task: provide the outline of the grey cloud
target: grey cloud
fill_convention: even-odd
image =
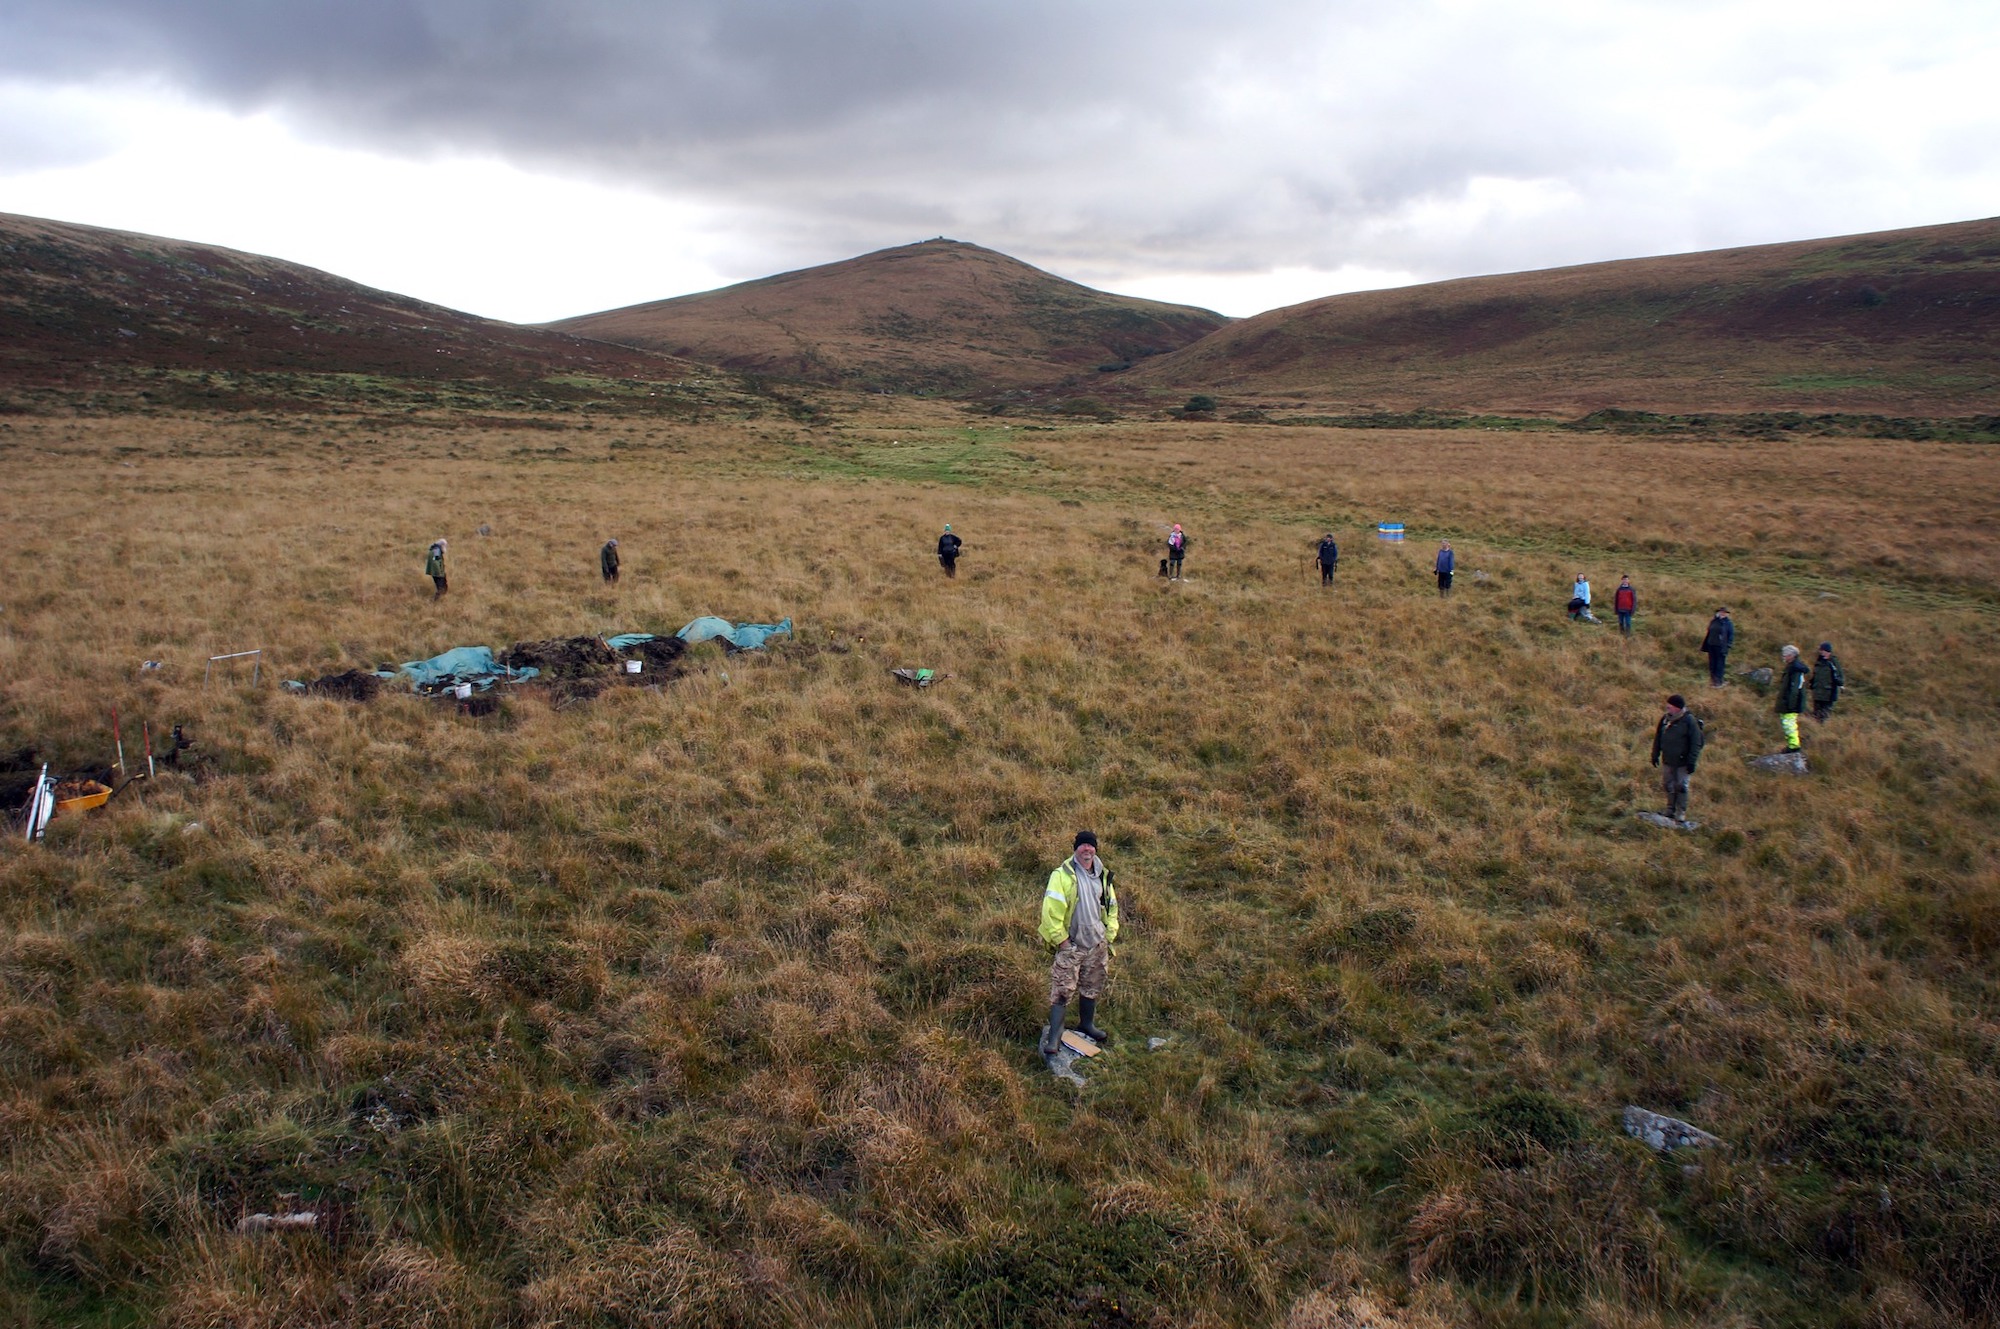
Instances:
[[[1700,201],[1661,197],[1652,221],[1628,197],[1678,170],[1675,119],[1704,103],[1704,79],[1753,90],[1777,29],[1753,30],[1725,0],[1606,0],[1602,5],[1467,5],[1439,0],[1270,0],[1254,9],[1187,0],[668,0],[292,0],[13,0],[0,14],[0,71],[50,80],[146,76],[238,109],[273,109],[309,135],[388,151],[485,150],[531,166],[631,182],[730,207],[762,229],[764,263],[813,262],[943,231],[1037,259],[1072,258],[1097,270],[1179,267],[1219,271],[1364,263],[1436,272],[1567,261],[1582,219],[1427,237],[1414,217],[1459,198],[1480,178],[1558,182],[1601,201],[1624,230],[1607,244],[1668,244]],[[1836,68],[1865,64],[1865,34],[1792,34],[1768,63],[1789,80],[1776,102]],[[1929,9],[1934,34],[1977,22],[1978,0],[1912,0]]]

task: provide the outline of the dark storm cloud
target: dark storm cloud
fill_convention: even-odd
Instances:
[[[159,74],[236,107],[304,106],[376,135],[433,136],[457,144],[519,147],[666,162],[736,144],[792,140],[887,120],[938,137],[1014,111],[1128,95],[1153,81],[1152,59],[1187,60],[1225,27],[1210,8],[1187,7],[1194,19],[1161,25],[1158,7],[1131,3],[1063,4],[1021,0],[1006,5],[893,2],[823,5],[744,0],[639,5],[605,0],[360,0],[336,5],[227,0],[162,4],[136,0],[24,0],[0,16],[0,59],[17,72],[38,75]],[[1170,88],[1182,75],[1170,67],[1159,71]]]
[[[1067,257],[1101,275],[1179,265],[1224,270],[1359,263],[1458,272],[1642,251],[1673,240],[1673,219],[1715,204],[1665,190],[1688,150],[1676,126],[1719,115],[1717,87],[1777,69],[1791,99],[1837,64],[1826,43],[1883,44],[1915,21],[1860,33],[1856,18],[1807,30],[1720,0],[1482,3],[1472,0],[1272,0],[1250,8],[1187,0],[667,0],[346,0],[339,4],[260,0],[13,0],[0,11],[0,75],[46,82],[155,82],[240,110],[269,110],[324,141],[395,152],[484,151],[533,167],[633,183],[737,210],[770,258],[811,261],[944,232],[1043,260]],[[1579,255],[1573,245],[1592,211],[1623,227]],[[1961,0],[1912,0],[1946,18],[1979,12]],[[1732,102],[1739,123],[1785,114]],[[1771,33],[1784,34],[1782,64],[1762,58]],[[1747,167],[1742,179],[1780,189],[1771,172]],[[1495,179],[1523,189],[1480,192]]]
[[[1160,161],[1185,148],[1188,178],[1227,172],[1213,157],[1215,116],[1230,87],[1318,76],[1297,64],[1297,49],[1315,51],[1333,14],[1364,44],[1389,8],[1377,5],[1275,4],[1246,17],[1211,3],[1015,0],[1002,4],[891,0],[833,5],[744,0],[649,5],[601,0],[352,0],[338,5],[242,0],[15,0],[0,17],[0,64],[35,78],[158,78],[238,109],[276,109],[328,136],[381,147],[481,149],[676,185],[704,185],[774,203],[814,200],[866,218],[940,192],[982,176],[1029,186],[1038,173],[1094,162]],[[1355,158],[1350,182],[1322,180],[1317,188],[1370,203],[1430,187],[1464,170],[1468,148]],[[1268,156],[1274,133],[1310,148],[1330,126],[1282,123],[1265,128],[1255,156]],[[1385,126],[1353,119],[1341,132],[1376,137]]]

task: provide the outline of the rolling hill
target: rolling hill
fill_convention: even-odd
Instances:
[[[488,395],[526,392],[533,397],[602,396],[606,383],[678,383],[694,367],[655,353],[477,317],[372,288],[301,265],[213,246],[0,213],[0,401],[121,391],[166,404],[324,397],[337,380],[356,391],[392,383],[405,392],[428,385],[468,385]]]
[[[1062,279],[992,250],[940,238],[707,292],[556,321],[548,327],[747,371],[853,388],[964,394],[1049,385],[1106,364],[1127,364],[1185,346],[1229,322],[1211,311],[1108,294]]]
[[[1157,398],[1207,392],[1230,406],[1283,403],[1351,410],[1435,409],[1545,414],[1621,408],[1666,412],[1813,410],[1938,415],[2000,411],[2000,218],[1884,233],[1605,263],[1335,296],[1256,315],[1119,376],[1120,391]]]

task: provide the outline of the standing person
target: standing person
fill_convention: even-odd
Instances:
[[[1455,556],[1449,541],[1443,541],[1435,559],[1435,570],[1440,597],[1445,597],[1450,594],[1455,567]]]
[[[1718,607],[1709,623],[1700,649],[1708,657],[1711,688],[1725,687],[1725,672],[1727,657],[1733,645],[1734,629],[1729,610],[1725,607]]]
[[[1176,523],[1172,528],[1167,540],[1169,575],[1170,579],[1180,579],[1182,575],[1182,566],[1188,541],[1181,525]]]
[[[1785,752],[1792,753],[1801,751],[1799,731],[1799,714],[1805,710],[1808,688],[1808,672],[1796,646],[1787,644],[1782,649],[1783,671],[1779,680],[1776,708],[1786,741]]]
[[[1666,817],[1685,824],[1690,779],[1696,767],[1705,739],[1705,732],[1701,721],[1687,710],[1684,698],[1677,694],[1667,698],[1664,712],[1656,726],[1651,758],[1652,766],[1662,769],[1662,787],[1667,799]]]
[[[603,579],[606,584],[617,584],[620,579],[620,558],[617,538],[610,538],[600,550],[600,565]]]
[[[446,557],[447,541],[445,537],[439,537],[429,547],[425,568],[425,572],[434,582],[434,601],[447,592]]]
[[[950,524],[945,524],[937,545],[937,555],[941,566],[949,578],[955,578],[956,563],[964,542],[953,532]]]
[[[1817,659],[1812,670],[1810,684],[1813,718],[1822,724],[1828,719],[1844,687],[1844,676],[1830,642],[1822,642],[1818,648]]]
[[[1614,608],[1621,634],[1629,637],[1632,632],[1632,621],[1636,606],[1636,592],[1628,575],[1624,575],[1614,593]]]
[[[1072,995],[1079,997],[1079,1032],[1098,1043],[1108,1042],[1109,1034],[1096,1026],[1094,1015],[1108,978],[1109,947],[1120,931],[1112,870],[1097,856],[1097,837],[1086,829],[1074,836],[1072,856],[1050,873],[1042,902],[1038,935],[1052,950],[1049,1020],[1040,1049],[1045,1056],[1053,1056],[1061,1046],[1066,1006]]]
[[[1333,533],[1328,532],[1318,544],[1316,559],[1321,572],[1322,587],[1333,586],[1338,557],[1338,549]]]

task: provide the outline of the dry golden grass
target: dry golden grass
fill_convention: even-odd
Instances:
[[[2000,570],[1989,453],[1903,444],[1657,444],[1162,425],[1009,429],[917,406],[821,427],[615,423],[551,433],[329,419],[13,420],[0,435],[10,546],[0,620],[1,744],[106,761],[109,717],[193,726],[211,778],[161,778],[0,858],[0,1310],[26,1324],[1788,1324],[1992,1321],[1997,1282],[2000,887],[2000,755],[1991,712]],[[559,708],[532,687],[476,720],[392,689],[368,706],[280,694],[270,681],[526,638],[674,628],[700,613],[799,623],[798,638],[759,654],[697,650],[680,680]],[[1122,1038],[1080,1093],[1048,1078],[1031,1051],[1045,966],[1031,929],[1043,877],[1084,824],[1121,870],[1126,926],[1104,1020]],[[1738,609],[1741,667],[1772,662],[1782,641],[1839,643],[1852,688],[1831,726],[1808,729],[1811,778],[1767,777],[1742,762],[1778,742],[1766,696],[1703,689],[1695,641],[1717,601]],[[1660,697],[1687,690],[1710,725],[1690,836],[1661,835],[1624,814],[1658,802],[1644,759]],[[1732,1142],[1690,1176],[1617,1135],[1627,1101],[1685,1115]],[[1623,571],[1641,588],[1638,636],[1562,622],[1569,575],[1584,567],[1605,599]],[[1344,537],[1340,587],[1323,593],[1303,558],[1328,522]],[[240,1215],[315,1208],[317,1234],[238,1236]],[[1185,585],[1153,576],[1161,522],[1194,533]],[[1425,571],[1438,534],[1461,547],[1460,590],[1440,602]],[[200,679],[206,655],[262,646],[266,675]],[[958,580],[944,581],[929,550],[944,520],[969,542]],[[421,553],[450,535],[452,593],[432,603]],[[612,534],[627,554],[621,586],[599,583],[594,552]],[[904,664],[953,674],[922,693],[887,677]],[[1373,543],[1376,517],[1409,522],[1410,547]]]

